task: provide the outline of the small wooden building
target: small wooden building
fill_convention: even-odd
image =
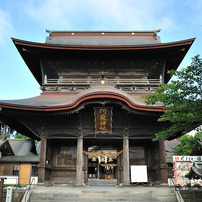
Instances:
[[[163,111],[162,102],[148,107],[140,97],[146,94],[152,93],[159,83],[168,82],[170,78],[166,71],[178,67],[195,39],[191,39],[168,43],[161,43],[160,38],[157,34],[160,30],[148,31],[127,31],[123,32],[89,31],[48,31],[49,35],[44,43],[38,43],[16,39],[12,39],[16,47],[30,70],[40,85],[42,91],[41,95],[33,98],[17,100],[0,101],[1,112],[0,119],[19,132],[33,138],[41,141],[41,151],[39,167],[39,182],[62,183],[71,183],[79,185],[88,184],[88,178],[112,178],[117,179],[117,184],[130,185],[130,165],[147,165],[148,181],[152,183],[167,183],[167,168],[165,158],[164,141],[153,142],[154,134],[166,128],[168,124],[156,122]]]
[[[30,180],[34,179],[32,183],[37,183],[38,171],[38,165],[40,158],[37,154],[36,152],[35,145],[34,141],[30,139],[1,139],[0,142],[0,176],[2,177],[6,177],[5,184],[30,184]]]

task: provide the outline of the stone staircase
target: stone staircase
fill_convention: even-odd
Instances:
[[[80,187],[66,186],[68,185],[61,186],[57,186],[43,187],[38,187],[34,189],[31,195],[31,202],[63,202],[67,201],[72,202],[95,202],[122,201],[145,202],[175,202],[176,200],[173,192],[170,188],[166,187],[147,187],[141,186],[124,188],[107,186]]]

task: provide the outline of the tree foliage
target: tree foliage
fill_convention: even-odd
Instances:
[[[200,131],[196,133],[195,136],[187,135],[187,134],[180,137],[180,144],[179,144],[175,147],[173,149],[174,154],[177,155],[190,155],[195,146],[195,144],[196,144],[198,140],[197,137],[202,137],[202,131]]]
[[[13,138],[16,139],[30,139],[30,138],[26,136],[19,133],[17,133],[13,135]]]
[[[155,92],[156,93],[144,96],[146,104],[154,104],[159,101],[163,103],[165,107],[163,115],[157,120],[161,122],[168,121],[171,123],[171,127],[168,128],[156,134],[155,140],[166,139],[171,136],[175,136],[177,133],[181,135],[185,134],[202,124],[202,97],[201,99],[202,91],[202,60],[199,55],[194,56],[191,65],[185,68],[180,71],[176,71],[172,70],[168,72],[171,76],[177,77],[177,79],[171,81],[167,84],[159,84],[158,88],[156,88]]]

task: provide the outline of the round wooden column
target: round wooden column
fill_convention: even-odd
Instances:
[[[121,161],[122,153],[121,155],[117,157],[117,185],[121,184]]]
[[[129,168],[129,141],[127,136],[125,136],[123,140],[123,185],[125,186],[129,186],[130,184]]]
[[[38,166],[38,182],[42,185],[44,183],[45,179],[45,173],[46,157],[46,152],[47,142],[46,138],[42,138],[41,141],[41,145],[40,158],[40,162]]]
[[[83,159],[83,138],[81,135],[77,140],[77,157],[76,172],[76,185],[78,186],[82,186],[84,183],[84,177],[83,164],[84,166]]]
[[[160,161],[161,177],[161,184],[163,185],[167,185],[168,183],[168,165],[166,163],[165,147],[165,142],[164,140],[160,140],[159,142],[160,156]]]

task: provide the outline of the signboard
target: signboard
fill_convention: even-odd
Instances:
[[[173,156],[173,162],[174,178],[174,182],[175,184],[186,185],[188,183],[189,183],[189,179],[184,177],[186,176],[185,175],[189,173],[193,161],[200,162],[202,161],[202,156]],[[193,184],[197,183],[202,185],[202,180],[199,179],[199,180],[194,179],[190,181]]]
[[[6,201],[7,202],[11,202],[12,200],[12,187],[8,186],[10,187],[7,187]]]
[[[148,182],[147,171],[147,166],[145,165],[133,165],[135,166],[131,166],[131,182]]]
[[[189,162],[194,161],[202,161],[202,156],[173,156],[173,162],[178,161],[191,161]]]
[[[94,107],[94,111],[95,125],[95,134],[107,134],[107,133],[111,134],[112,132],[112,107]]]

